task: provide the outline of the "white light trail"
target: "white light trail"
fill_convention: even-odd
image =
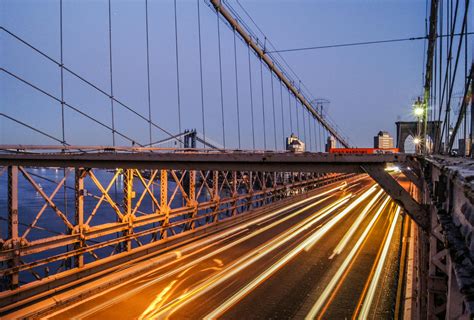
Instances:
[[[305,318],[306,319],[314,319],[322,307],[325,302],[329,297],[332,293],[335,287],[348,267],[366,238],[388,202],[391,199],[387,196],[386,200],[382,204],[379,209],[369,223],[362,234],[359,238],[355,245],[350,252],[328,284],[322,293]]]
[[[320,240],[320,238],[350,212],[363,201],[368,197],[377,189],[375,185],[366,191],[334,218],[323,226],[317,236],[312,237],[313,240],[306,245],[305,250],[308,251],[313,247],[316,242]]]
[[[262,258],[288,242],[310,227],[317,223],[330,213],[332,213],[349,200],[351,193],[335,203],[328,206],[309,218],[288,230],[268,243],[256,249],[235,261],[220,272],[214,275],[203,283],[171,301],[160,310],[153,314],[153,317],[167,317],[178,309],[184,306],[205,293],[214,288]],[[301,252],[308,243],[308,239],[299,245],[289,253],[293,253],[286,261],[290,259],[299,252]],[[309,240],[312,241],[311,237]]]
[[[351,227],[345,234],[341,240],[333,251],[332,255],[328,258],[331,259],[336,255],[340,254],[344,249],[349,241],[357,230],[359,229],[360,225],[367,215],[376,201],[381,197],[384,191],[381,189],[371,200],[368,205],[367,205]]]
[[[154,279],[132,289],[122,294],[109,299],[105,303],[98,304],[77,316],[77,318],[84,318],[113,305],[157,283],[186,269],[233,247],[286,221],[316,206],[330,198],[331,196],[323,197],[338,190],[346,186],[346,181],[340,185],[308,198],[289,205],[246,223],[237,226],[215,235],[206,238],[191,244],[180,252],[180,256],[184,250],[187,252],[198,249],[187,256],[190,256],[200,252],[223,241],[226,241],[228,237],[232,237],[240,233],[245,232],[248,227],[268,220],[281,213],[313,200],[325,197],[300,209],[274,222],[228,244],[215,250],[173,270],[160,275]],[[104,290],[96,295],[86,298],[55,313],[48,316],[53,316],[77,306],[92,299],[102,295],[121,286],[137,281],[137,277],[105,291]],[[167,267],[176,262],[176,259],[160,267],[161,268]],[[144,274],[140,277],[145,277],[156,270]],[[174,252],[169,254],[175,254]]]
[[[316,231],[309,237],[293,249],[282,258],[241,289],[238,292],[228,299],[212,312],[205,316],[204,319],[213,319],[217,318],[234,305],[278,270],[302,251],[314,245],[318,241],[339,221],[358,204],[372,194],[375,189],[376,188],[372,187],[359,197],[340,213],[334,217],[321,228]],[[321,212],[316,220],[319,221],[328,215],[332,213],[339,207],[347,201],[327,208],[326,212]],[[312,224],[309,224],[302,229],[308,229]]]
[[[370,284],[370,286],[364,299],[361,310],[359,314],[358,319],[367,319],[370,311],[375,294],[376,290],[382,271],[384,265],[386,260],[391,242],[398,219],[400,211],[400,207],[398,206],[394,217],[387,237],[385,241],[381,255],[377,264],[377,266]]]

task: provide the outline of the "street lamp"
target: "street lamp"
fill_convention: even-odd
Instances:
[[[414,112],[415,116],[419,117],[423,116],[424,110],[422,106],[420,105],[415,105],[414,108]]]
[[[412,106],[413,108],[413,112],[416,117],[419,118],[423,117],[425,109],[424,107],[424,103],[422,102],[420,98],[418,98]]]
[[[420,97],[419,96],[412,106],[413,108],[413,114],[416,116],[418,124],[417,125],[417,136],[414,140],[414,142],[416,146],[416,153],[422,153],[424,149],[424,143],[423,139],[425,138],[425,133],[422,129],[423,123],[425,119],[426,115],[426,106],[424,102],[422,101]]]

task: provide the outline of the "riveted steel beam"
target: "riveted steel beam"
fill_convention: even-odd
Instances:
[[[413,219],[415,223],[423,229],[428,231],[430,226],[429,219],[429,215],[426,209],[421,204],[414,200],[410,194],[386,171],[383,165],[379,164],[366,164],[361,167],[383,188],[385,192],[391,196],[391,198],[404,208],[408,215]]]

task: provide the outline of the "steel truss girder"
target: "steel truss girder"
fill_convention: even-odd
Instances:
[[[29,239],[27,231],[22,235],[18,234],[18,217],[26,217],[18,214],[18,172],[22,173],[26,181],[35,191],[39,189],[38,184],[25,167],[10,166],[6,169],[8,173],[9,201],[9,235],[0,250],[0,261],[7,262],[0,271],[0,276],[8,277],[11,288],[17,288],[19,274],[26,271],[35,272],[38,279],[42,277],[34,270],[53,262],[66,262],[65,266],[69,266],[78,269],[83,268],[92,261],[86,259],[87,254],[99,259],[95,251],[104,248],[113,248],[112,255],[127,254],[144,245],[141,239],[146,236],[153,236],[152,242],[174,236],[176,232],[192,231],[203,227],[202,222],[204,218],[210,223],[220,221],[227,216],[238,216],[244,211],[290,196],[289,190],[309,190],[328,182],[347,177],[347,175],[323,175],[310,173],[300,174],[293,173],[212,171],[208,172],[183,170],[153,170],[148,178],[144,177],[143,172],[135,169],[119,169],[106,181],[102,181],[92,168],[74,168],[74,218],[69,220],[63,215],[59,204],[55,203],[54,196],[59,188],[63,187],[68,173],[73,170],[69,167],[65,172],[65,177],[58,181],[51,196],[42,193],[45,202],[63,222],[68,231],[63,234],[46,237],[35,240]],[[123,201],[120,203],[109,195],[111,187],[117,180],[120,173],[124,175]],[[115,220],[97,225],[91,225],[95,216],[100,216],[104,205],[108,205],[114,210],[109,213]],[[140,209],[144,197],[148,197],[156,210],[147,208],[147,213]],[[172,206],[172,199],[177,193],[181,194],[184,201],[182,206]],[[22,263],[20,258],[39,253],[47,256]],[[99,189],[100,195],[93,195],[86,190],[86,182]],[[41,209],[28,227],[34,229],[37,221],[43,218]],[[70,250],[57,252],[55,254],[47,253],[68,246]],[[135,195],[137,185],[143,186],[142,192],[139,196]],[[85,200],[93,201],[86,211]],[[107,240],[99,239],[105,236],[109,237],[115,235],[120,235]],[[159,188],[154,188],[158,176]],[[159,203],[154,193],[160,194]],[[294,181],[288,184],[288,176]],[[168,181],[174,181],[174,186],[170,185]],[[204,190],[210,194],[206,198]]]

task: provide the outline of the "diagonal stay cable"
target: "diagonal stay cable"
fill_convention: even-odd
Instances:
[[[2,30],[31,49],[33,50],[48,60],[67,71],[69,73],[93,88],[107,97],[120,105],[145,121],[148,122],[148,118],[136,111],[132,108],[108,93],[80,75],[69,68],[45,53],[31,44],[15,34],[0,25],[0,30]],[[170,136],[174,136],[172,133],[152,121],[151,123],[153,127],[154,127],[166,134]],[[183,141],[176,139],[179,142],[183,143]]]
[[[71,145],[64,141],[53,136],[47,133],[28,124],[12,117],[3,113],[0,113],[0,116],[2,116],[10,120],[28,128],[43,135],[64,145]]]
[[[61,99],[44,90],[11,72],[3,68],[0,68],[0,71],[2,71],[14,78],[25,84],[49,97],[57,102],[61,102]],[[66,102],[64,102],[64,105],[75,111],[80,114],[98,124],[112,131],[113,129],[109,126],[98,120],[86,113],[82,111],[78,108],[73,106]],[[125,139],[133,143],[137,143],[138,145],[143,146],[139,143],[133,139],[120,132],[115,130],[116,133]]]

